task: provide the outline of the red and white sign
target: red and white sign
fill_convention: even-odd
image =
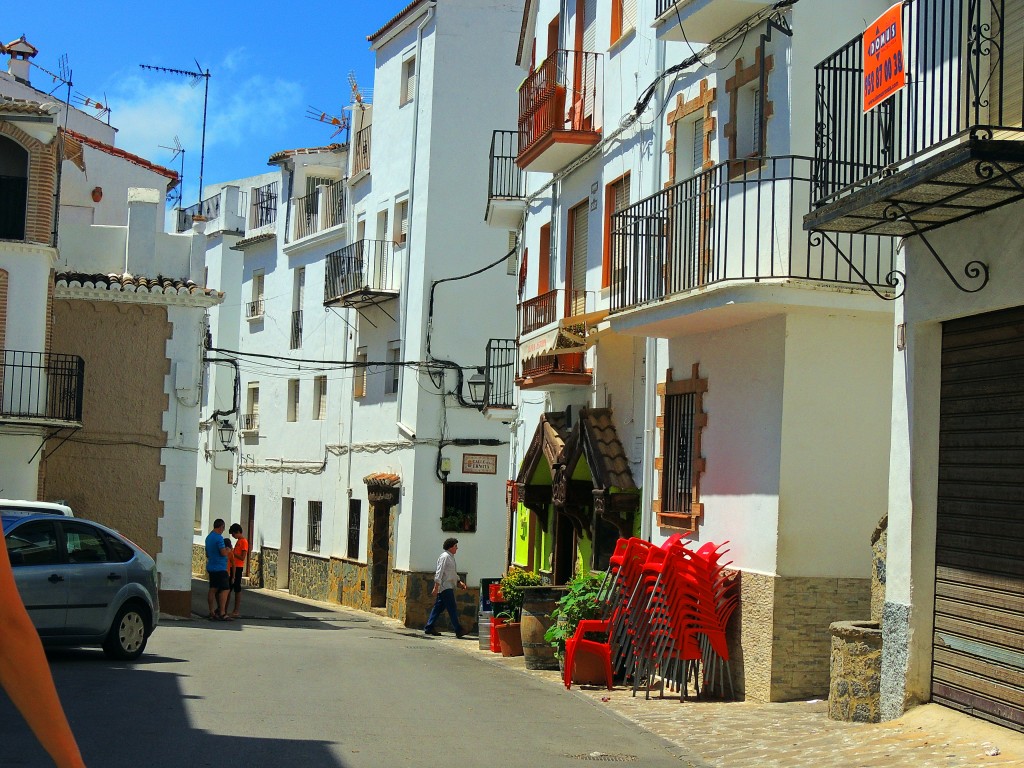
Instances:
[[[865,30],[862,37],[863,57],[863,109],[866,113],[907,85],[903,50],[902,3],[897,3],[889,8]]]
[[[464,474],[496,474],[497,470],[497,455],[483,454],[463,454],[463,465],[462,470]]]

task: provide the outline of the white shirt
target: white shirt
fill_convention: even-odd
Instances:
[[[449,551],[444,550],[438,559],[435,572],[434,581],[438,585],[439,591],[443,591],[447,589],[454,589],[460,580],[457,571],[455,557]]]

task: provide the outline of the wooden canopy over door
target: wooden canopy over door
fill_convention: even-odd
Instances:
[[[937,513],[936,570],[932,694],[935,701],[1019,730],[1024,730],[1024,307],[947,322],[943,327]]]

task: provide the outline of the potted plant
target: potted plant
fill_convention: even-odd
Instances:
[[[542,581],[538,574],[512,566],[501,580],[501,590],[504,608],[494,617],[503,621],[496,629],[503,656],[523,656],[522,640],[519,623],[524,595],[523,591],[524,587],[541,585]]]
[[[448,532],[453,531],[462,531],[464,528],[464,516],[461,510],[456,507],[448,507],[440,519],[442,531]]]
[[[603,609],[600,591],[604,573],[576,573],[568,583],[566,593],[561,597],[552,613],[555,623],[545,632],[545,639],[555,647],[555,654],[561,663],[564,659],[566,640],[574,635],[578,624],[581,620],[600,618]]]

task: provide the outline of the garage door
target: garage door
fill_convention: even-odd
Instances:
[[[938,495],[933,680],[933,700],[1024,731],[1024,307],[947,322],[943,329]]]

